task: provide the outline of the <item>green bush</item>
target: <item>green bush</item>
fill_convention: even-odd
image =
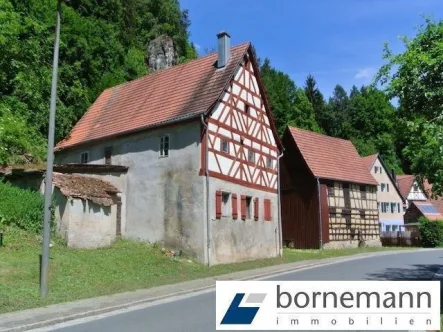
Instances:
[[[0,181],[0,224],[13,224],[23,229],[37,233],[42,230],[44,215],[44,198],[40,193],[22,189]]]
[[[419,220],[420,223],[419,228],[421,234],[422,240],[422,245],[427,248],[438,247],[443,246],[443,221],[431,221],[426,218],[422,217]]]

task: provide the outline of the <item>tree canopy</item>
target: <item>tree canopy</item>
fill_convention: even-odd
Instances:
[[[146,64],[148,42],[164,33],[173,39],[180,61],[197,57],[196,52],[188,37],[189,20],[187,11],[181,11],[178,0],[111,0],[107,1],[91,0],[73,0],[62,7],[62,21],[59,68],[59,76],[56,124],[56,141],[65,137],[75,123],[104,89],[147,74],[148,68]],[[58,1],[48,0],[33,1],[13,0],[0,0],[0,46],[3,50],[0,54],[0,109],[12,112],[19,122],[23,122],[31,128],[36,138],[21,147],[43,142],[47,135],[56,7]],[[22,148],[4,146],[7,152],[0,163],[11,162],[16,159],[12,151],[18,151]],[[39,159],[43,158],[42,150],[37,150]],[[26,140],[30,137],[24,134],[21,140]],[[0,123],[9,123],[6,117]],[[11,126],[8,130],[19,127]]]
[[[397,118],[399,125],[399,134],[403,143],[402,153],[409,163],[412,172],[428,179],[433,185],[433,189],[435,193],[443,194],[443,21],[436,22],[429,19],[418,29],[416,37],[411,39],[403,37],[405,52],[394,55],[386,44],[383,58],[388,62],[379,71],[377,82],[383,85],[390,98],[397,98],[399,104]]]

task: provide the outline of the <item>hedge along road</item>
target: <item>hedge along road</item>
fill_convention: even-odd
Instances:
[[[160,332],[179,331],[191,331],[200,332],[215,331],[215,291],[207,291],[193,295],[180,297],[143,307],[142,309],[131,310],[78,320],[39,330],[40,331],[78,332],[83,331],[123,331],[127,332],[140,331]],[[409,253],[398,253],[349,261],[291,272],[267,279],[284,281],[289,280],[317,280],[321,281],[334,280],[430,280],[443,264],[443,250]]]

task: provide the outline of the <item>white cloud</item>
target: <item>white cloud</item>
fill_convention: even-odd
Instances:
[[[195,46],[196,50],[199,50],[197,51],[201,50],[201,46],[198,44],[194,43],[194,48]]]
[[[376,70],[374,68],[368,67],[369,68],[365,68],[361,69],[356,73],[355,78],[356,79],[372,79],[375,74],[376,74]]]

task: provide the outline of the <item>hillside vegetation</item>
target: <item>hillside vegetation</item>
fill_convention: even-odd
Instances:
[[[379,152],[388,166],[398,172],[415,173],[430,180],[436,193],[443,192],[443,78],[443,22],[426,20],[413,39],[404,38],[405,52],[394,55],[387,46],[382,57],[386,60],[372,86],[353,87],[348,92],[338,83],[329,99],[324,97],[313,76],[309,75],[304,86],[297,86],[289,75],[273,67],[271,59],[264,59],[260,65],[266,90],[269,96],[276,123],[280,134],[287,124],[351,140],[363,156]],[[147,62],[149,41],[164,35],[172,38],[180,62],[196,58],[197,53],[189,37],[190,20],[187,10],[181,9],[179,0],[72,0],[63,5],[56,126],[56,141],[62,139],[104,89],[149,73]],[[29,163],[43,161],[45,153],[45,143],[47,134],[56,6],[57,0],[28,1],[20,0],[0,0],[0,114],[0,164]],[[394,97],[398,102],[394,108],[391,101]]]

